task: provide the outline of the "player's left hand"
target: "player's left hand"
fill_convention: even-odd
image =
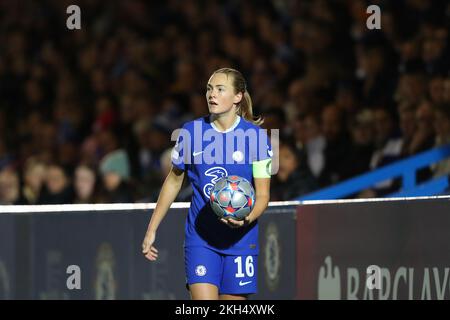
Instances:
[[[227,225],[231,228],[238,228],[249,225],[252,221],[249,215],[243,220],[237,220],[230,218],[227,219],[221,218],[220,221]]]

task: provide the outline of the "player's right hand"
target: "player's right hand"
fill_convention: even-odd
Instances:
[[[158,251],[153,245],[153,244],[155,240],[155,233],[153,232],[147,232],[142,244],[142,252],[146,258],[150,260],[150,261],[154,261],[157,259],[158,255]]]

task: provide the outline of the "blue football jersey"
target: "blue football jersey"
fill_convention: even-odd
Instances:
[[[258,241],[258,225],[256,220],[250,225],[240,228],[231,228],[219,221],[218,217],[213,212],[209,202],[210,192],[217,181],[224,176],[236,175],[245,178],[254,185],[252,162],[270,159],[272,155],[269,139],[265,130],[241,117],[237,117],[235,124],[225,132],[218,130],[210,120],[210,115],[186,123],[180,131],[174,148],[172,152],[172,164],[185,172],[193,189],[193,193],[185,228],[185,246],[205,246],[224,254],[235,255],[257,255],[259,250]]]

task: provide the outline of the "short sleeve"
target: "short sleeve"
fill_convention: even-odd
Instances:
[[[180,170],[185,171],[186,167],[189,163],[190,149],[190,134],[188,130],[183,125],[183,128],[179,129],[177,133],[178,133],[178,137],[177,137],[175,145],[172,150],[171,157],[172,165]]]
[[[263,129],[259,129],[258,138],[258,143],[256,157],[254,157],[254,161],[252,163],[252,170],[254,178],[270,178],[272,169],[272,158],[273,154],[270,139],[267,134],[267,130]]]
[[[259,128],[258,137],[258,144],[257,148],[256,159],[253,160],[255,161],[259,161],[266,160],[273,157],[270,139],[267,133],[266,129]]]

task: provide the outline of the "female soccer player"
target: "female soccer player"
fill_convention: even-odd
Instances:
[[[246,299],[249,294],[256,293],[257,287],[258,227],[257,220],[266,208],[269,202],[271,163],[272,154],[268,137],[262,129],[258,126],[262,121],[253,117],[251,98],[246,88],[245,80],[239,71],[227,67],[214,72],[207,83],[206,96],[210,114],[185,124],[179,135],[172,156],[172,168],[163,185],[142,245],[142,252],[151,261],[157,260],[158,250],[153,246],[157,229],[177,195],[182,185],[184,177],[187,176],[194,190],[185,228],[185,267],[187,283],[192,299],[206,299],[211,300],[224,299]],[[252,210],[245,220],[219,219],[213,212],[209,203],[209,193],[217,180],[230,175],[240,176],[253,183],[255,190],[255,202]],[[239,139],[239,133],[241,138],[244,132],[247,139]]]

